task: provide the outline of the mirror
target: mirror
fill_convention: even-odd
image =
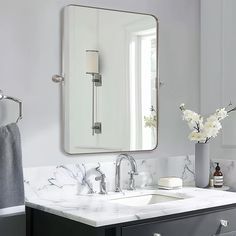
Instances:
[[[157,19],[150,15],[70,5],[64,8],[63,55],[63,70],[64,136],[64,150],[70,154],[89,153],[138,151],[155,149],[157,145],[158,108],[157,103],[158,86],[157,51]]]

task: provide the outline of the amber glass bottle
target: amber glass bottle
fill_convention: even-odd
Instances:
[[[214,174],[214,187],[217,188],[221,188],[223,185],[223,174],[220,170],[220,168],[219,163],[216,163],[217,166],[216,166]]]

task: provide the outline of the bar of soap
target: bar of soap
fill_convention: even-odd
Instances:
[[[158,182],[158,185],[163,187],[172,188],[176,188],[181,187],[183,186],[183,182],[181,178],[173,177],[161,177]]]

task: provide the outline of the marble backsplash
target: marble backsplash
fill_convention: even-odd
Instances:
[[[195,181],[194,180],[194,155],[189,155],[185,156],[179,156],[171,157],[167,158],[167,165],[166,165],[168,176],[176,176],[182,178],[185,186],[194,186]],[[224,176],[224,185],[228,186],[230,187],[230,191],[236,191],[236,160],[216,159],[212,159],[210,165],[210,176],[213,177],[213,173],[215,172],[215,162],[219,162],[220,167],[222,172]]]
[[[53,196],[58,196],[58,191],[63,196],[67,195],[86,194],[89,192],[89,185],[95,192],[99,192],[99,181],[95,181],[95,177],[100,175],[95,168],[100,164],[95,162],[96,163],[89,163],[83,164],[51,166],[28,168],[24,168],[24,177],[26,197],[28,200],[36,197],[45,198]],[[188,155],[186,156],[177,156],[166,158],[164,167],[165,169],[164,176],[174,176],[182,178],[185,186],[194,186],[194,155]],[[137,160],[137,164],[139,175],[135,177],[136,187],[157,186],[158,178],[161,177],[157,170],[159,168],[157,159],[147,159],[145,160]],[[211,173],[214,173],[214,162],[219,162],[224,176],[225,185],[229,186],[232,191],[236,191],[236,160],[225,160],[217,160],[211,161]],[[114,191],[115,187],[115,162],[102,162],[100,165],[101,171],[105,173],[106,177],[107,189],[109,191]],[[124,161],[122,164],[121,173],[121,183],[124,188],[127,188],[129,176],[128,174],[130,167],[128,162]]]
[[[86,194],[90,191],[89,187],[91,187],[96,193],[99,192],[100,185],[99,181],[95,181],[95,177],[101,175],[96,171],[96,167],[100,165],[100,170],[106,174],[107,191],[114,191],[115,187],[115,162],[103,162],[101,163],[75,164],[67,165],[51,166],[28,168],[24,168],[24,178],[26,199],[39,198],[47,198],[53,196],[60,196],[59,192],[63,196],[67,195]],[[157,161],[154,159],[148,159],[146,160],[137,160],[137,167],[139,175],[135,177],[136,186],[141,187],[157,185],[157,181],[159,177],[157,171]],[[121,166],[121,185],[127,189],[129,177],[128,173],[130,169],[129,162],[124,161]]]

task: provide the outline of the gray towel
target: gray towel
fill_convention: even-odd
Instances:
[[[24,192],[23,177],[22,160],[21,141],[19,129],[17,124],[13,123],[8,125],[0,127],[0,209],[15,206],[24,205]]]

